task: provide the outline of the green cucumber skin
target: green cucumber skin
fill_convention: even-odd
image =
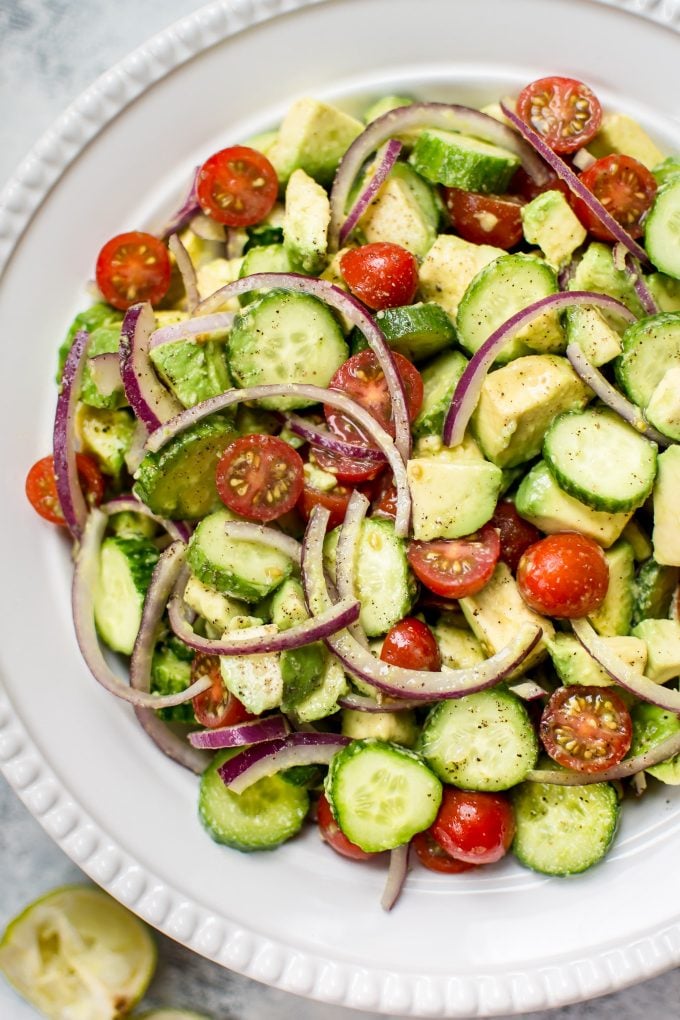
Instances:
[[[643,409],[647,407],[653,392],[668,368],[680,364],[680,312],[663,312],[657,315],[642,318],[628,327],[622,337],[623,351],[614,363],[616,381],[631,401]]]
[[[641,565],[633,584],[633,607],[631,624],[632,628],[645,619],[662,619],[668,617],[673,596],[680,577],[680,572],[677,567],[658,564],[654,559],[650,558]]]
[[[490,145],[488,151],[481,147],[468,147],[460,142],[460,136],[446,132],[437,133],[425,130],[419,135],[408,162],[419,174],[432,182],[476,192],[501,194],[506,191],[511,178],[519,164],[518,157]]]
[[[675,278],[680,278],[680,178],[673,176],[659,189],[645,222],[645,248],[651,261],[657,269]]]
[[[251,603],[257,602],[264,598],[277,588],[292,572],[292,562],[284,575],[268,586],[254,582],[250,582],[234,571],[216,566],[211,562],[201,548],[194,543],[190,543],[187,552],[187,564],[198,579],[208,586],[232,597]]]

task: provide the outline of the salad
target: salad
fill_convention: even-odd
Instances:
[[[390,852],[383,907],[396,903],[409,867],[409,850],[429,870],[453,874],[493,864],[510,851],[526,868],[557,877],[581,872],[601,861],[615,838],[622,802],[644,792],[648,781],[680,785],[680,617],[677,598],[680,547],[680,158],[665,155],[629,116],[604,111],[590,87],[573,79],[550,76],[482,110],[387,95],[366,110],[364,123],[333,106],[309,98],[296,101],[276,130],[214,153],[198,167],[182,208],[157,232],[130,231],[106,241],[96,259],[97,302],[76,317],[60,350],[53,453],[30,468],[25,490],[37,513],[70,531],[74,544],[73,614],[78,643],[92,675],[112,694],[131,703],[143,728],[165,754],[199,775],[199,818],[214,840],[241,851],[268,850],[295,836],[311,818],[334,851],[359,862]]]

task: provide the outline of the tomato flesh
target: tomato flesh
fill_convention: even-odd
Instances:
[[[191,665],[191,684],[206,675],[211,679],[211,686],[192,699],[193,710],[198,722],[206,728],[214,728],[236,724],[255,718],[245,707],[225,686],[220,671],[220,660],[218,656],[204,653],[196,653]]]
[[[323,793],[317,802],[317,821],[321,838],[338,854],[355,861],[368,861],[377,855],[365,851],[350,841],[342,832],[333,816],[327,799]]]
[[[393,626],[388,632],[383,643],[380,656],[381,660],[396,666],[408,669],[434,671],[441,669],[441,657],[438,644],[431,630],[424,622],[412,617],[406,617]]]
[[[565,532],[545,537],[528,548],[521,557],[517,571],[517,580],[520,592],[525,602],[539,614],[561,618],[577,618],[587,616],[600,606],[607,592],[609,580],[608,566],[603,552],[599,545],[591,539],[576,532]]]
[[[49,455],[40,459],[31,467],[26,478],[25,487],[26,495],[37,514],[54,524],[65,526],[66,522],[58,498],[53,456]],[[76,461],[79,480],[87,506],[97,506],[101,503],[104,493],[104,482],[103,475],[94,461],[86,455],[77,452]]]
[[[293,508],[302,494],[304,482],[302,458],[289,444],[275,436],[256,434],[250,434],[234,440],[227,448],[218,462],[216,470],[216,484],[218,493],[223,503],[233,511],[251,520],[266,522],[274,520]]]
[[[474,869],[475,865],[454,858],[437,842],[430,829],[417,834],[413,839],[412,844],[420,863],[427,869],[438,873],[453,874],[459,874]]]
[[[514,574],[517,569],[521,557],[528,547],[540,540],[541,536],[539,530],[521,517],[518,513],[513,502],[506,499],[499,502],[490,523],[494,527],[499,531],[501,548],[500,553],[500,560],[508,565]]]
[[[353,490],[343,485],[337,485],[328,492],[305,485],[302,493],[298,502],[298,508],[304,519],[308,520],[315,506],[320,506],[329,511],[328,530],[332,529],[343,523],[347,509]]]
[[[546,750],[552,759],[565,767],[588,773],[597,773],[619,763],[630,749],[632,738],[632,726],[630,714],[619,695],[609,687],[585,686],[576,684],[556,690],[545,707],[540,724],[540,736]]]
[[[572,153],[592,140],[600,126],[602,118],[602,108],[597,98],[590,88],[582,82],[571,78],[553,76],[537,80],[524,87],[517,100],[517,115],[540,134],[548,146],[558,153]]]
[[[644,217],[651,207],[658,188],[655,178],[645,166],[630,156],[614,154],[598,160],[580,175],[580,180],[633,239],[640,237],[644,230]],[[575,197],[573,203],[574,211],[588,231],[597,239],[610,242],[616,240],[609,230],[581,199]]]
[[[378,477],[384,468],[384,464],[351,457],[328,450],[322,449],[314,449],[314,459],[320,468],[336,476],[340,483],[352,485],[373,480]],[[352,428],[352,424],[345,419],[340,427],[348,426],[347,431]],[[354,441],[359,441],[359,437],[355,434]]]
[[[442,803],[437,816],[431,828],[432,835],[442,848],[455,859],[473,865],[492,864],[503,857],[511,845],[515,830],[514,815],[509,801],[500,794],[471,792],[445,787]]]
[[[257,224],[267,216],[275,204],[278,193],[278,179],[274,167],[263,154],[249,147],[237,145],[219,151],[208,158],[198,171],[196,191],[198,201],[204,212],[218,222],[231,227],[244,227]]]
[[[149,302],[156,305],[165,295],[170,285],[171,267],[168,252],[162,241],[150,234],[138,230],[117,235],[108,241],[99,252],[96,265],[96,284],[108,303],[119,310],[126,310],[138,302]]]
[[[522,240],[523,234],[521,211],[524,201],[517,197],[509,195],[505,196],[486,195],[455,188],[443,188],[443,194],[453,227],[459,236],[471,243],[493,245],[507,250],[515,246]]]
[[[352,294],[370,308],[376,310],[411,304],[418,286],[418,265],[415,256],[404,248],[391,242],[377,242],[346,251],[340,259],[340,271]]]
[[[456,599],[475,594],[487,584],[493,573],[500,554],[500,540],[497,530],[489,524],[477,533],[462,539],[443,539],[429,542],[411,541],[407,554],[409,562],[418,579],[431,591],[440,596]]]

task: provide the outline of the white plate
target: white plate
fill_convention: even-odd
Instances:
[[[365,97],[403,88],[436,99],[485,102],[549,72],[586,78],[607,104],[639,116],[668,150],[680,150],[677,96],[680,43],[670,24],[680,19],[677,3],[636,3],[666,26],[591,0],[473,0],[341,0],[312,4],[294,0],[225,0],[185,19],[114,68],[68,110],[20,169],[0,202],[0,261],[11,254],[0,292],[3,361],[2,462],[4,526],[0,532],[4,633],[0,651],[6,696],[0,693],[0,756],[6,776],[47,831],[88,874],[152,924],[197,951],[253,978],[310,997],[370,1010],[426,1016],[486,1016],[555,1006],[613,990],[680,963],[680,870],[677,866],[680,802],[672,789],[625,808],[622,830],[607,863],[574,880],[549,880],[524,871],[511,859],[487,872],[450,879],[414,870],[399,906],[389,917],[377,905],[384,873],[342,861],[321,845],[314,830],[272,854],[242,855],[213,845],[196,820],[196,780],[161,757],[137,726],[130,710],[98,689],[78,657],[70,617],[67,548],[26,507],[22,489],[27,466],[48,449],[55,394],[52,378],[57,344],[73,314],[86,302],[85,284],[102,241],[118,231],[157,221],[175,204],[195,163],[220,146],[274,123],[294,96],[340,97],[351,107]]]

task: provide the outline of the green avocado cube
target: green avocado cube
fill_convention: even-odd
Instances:
[[[425,541],[441,538],[456,538],[472,534],[489,521],[493,514],[502,483],[502,473],[498,467],[484,461],[455,461],[441,455],[412,459],[407,462],[407,475],[412,501],[413,534],[416,540]]]
[[[361,122],[332,106],[311,98],[301,98],[290,107],[280,127],[277,139],[268,150],[268,157],[276,169],[280,182],[286,183],[295,169],[302,169],[322,185],[331,184],[340,160],[349,146],[364,129]]]
[[[653,391],[645,412],[645,416],[649,422],[665,435],[674,440],[680,440],[680,366],[673,366],[667,370]]]
[[[312,275],[318,274],[326,265],[327,257],[327,237],[330,218],[330,205],[327,193],[317,182],[302,169],[296,169],[291,175],[286,189],[284,222],[283,226],[284,244],[293,265]]]
[[[546,260],[553,268],[558,269],[570,259],[576,249],[586,241],[587,233],[569,205],[562,192],[553,190],[542,193],[522,208],[521,213],[524,237],[528,243],[537,245],[542,251]]]
[[[657,563],[673,566],[680,566],[680,497],[678,480],[680,479],[680,446],[671,446],[657,457],[657,475],[653,490],[654,524],[652,539],[654,549],[654,557]]]
[[[482,268],[506,253],[502,249],[489,245],[479,245],[468,242],[454,235],[440,234],[426,255],[421,265],[419,275],[420,291],[423,300],[437,302],[454,319],[461,300],[469,285]]]
[[[622,113],[604,113],[600,128],[588,148],[597,159],[615,153],[631,156],[650,170],[656,167],[663,159],[664,155],[640,124],[632,118]]]
[[[646,676],[651,680],[659,684],[663,684],[680,675],[680,624],[677,620],[661,619],[644,619],[633,629],[633,635],[643,640],[647,647],[647,659]]]

